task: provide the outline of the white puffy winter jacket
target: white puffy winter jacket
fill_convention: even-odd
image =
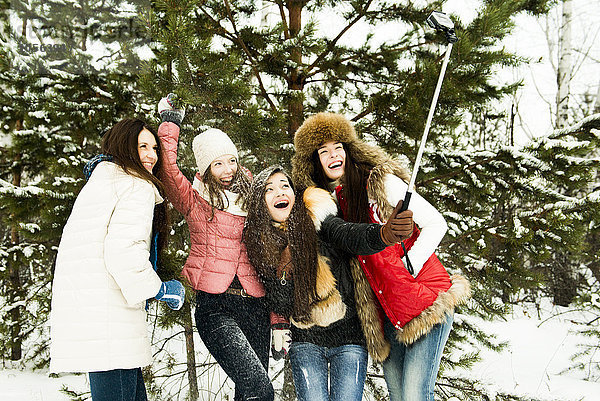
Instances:
[[[146,366],[152,361],[144,307],[145,301],[158,293],[161,283],[149,260],[150,240],[154,206],[163,201],[157,189],[152,183],[125,173],[122,169],[112,162],[102,162],[96,168],[76,199],[72,212],[64,228],[58,252],[54,280],[52,286],[50,372],[84,372],[134,368]]]

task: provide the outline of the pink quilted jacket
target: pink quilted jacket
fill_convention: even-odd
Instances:
[[[184,215],[190,231],[191,249],[182,273],[189,281],[194,289],[216,294],[225,292],[236,275],[247,293],[254,297],[264,297],[264,289],[255,270],[248,260],[245,246],[241,241],[245,217],[235,215],[225,211],[215,210],[214,218],[209,221],[211,214],[211,205],[199,195],[176,165],[179,128],[175,123],[165,122],[159,126],[158,133],[164,151],[163,164],[165,174],[163,181],[168,199],[178,211]]]

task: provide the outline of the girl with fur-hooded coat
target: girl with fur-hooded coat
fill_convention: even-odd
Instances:
[[[436,209],[417,193],[413,193],[409,209],[413,211],[413,217],[417,227],[410,238],[375,255],[363,255],[354,260],[354,269],[363,271],[384,313],[381,317],[386,342],[391,343],[391,353],[383,364],[390,400],[432,400],[435,382],[444,346],[452,324],[454,307],[470,297],[470,285],[464,277],[457,275],[449,276],[434,252],[447,230],[444,218]],[[305,121],[295,134],[295,154],[292,161],[294,181],[301,186],[317,185],[322,188],[333,189],[345,221],[385,223],[396,202],[405,197],[409,175],[397,162],[379,148],[359,140],[351,123],[342,115],[331,113],[318,113]],[[407,267],[412,268],[412,275]]]
[[[303,400],[361,400],[368,356],[366,346],[374,341],[371,329],[363,330],[363,325],[372,325],[372,322],[363,322],[357,312],[357,303],[366,304],[375,311],[375,301],[370,292],[355,287],[349,264],[350,258],[356,254],[373,254],[386,248],[382,226],[375,224],[350,224],[337,217],[337,206],[329,192],[314,187],[306,189],[301,196],[296,197],[291,180],[278,165],[266,169],[255,177],[248,200],[248,214],[244,231],[244,237],[249,257],[265,284],[267,305],[276,313],[291,321],[292,346],[289,353],[298,399]],[[397,238],[406,237],[412,230],[412,221],[409,217]],[[330,365],[331,383],[328,391],[328,365]]]
[[[192,145],[198,170],[192,184],[182,173],[177,165],[177,150],[181,123],[185,112],[173,107],[172,94],[161,100],[158,107],[163,122],[159,125],[158,134],[165,156],[163,165],[164,175],[163,181],[168,199],[178,211],[184,215],[190,232],[190,250],[182,272],[196,292],[195,315],[196,327],[205,346],[235,384],[235,400],[273,401],[274,391],[268,375],[270,327],[269,313],[264,304],[264,288],[253,267],[248,260],[245,247],[241,240],[246,212],[241,206],[250,184],[250,178],[238,163],[237,149],[227,134],[217,129],[209,129],[195,136]]]

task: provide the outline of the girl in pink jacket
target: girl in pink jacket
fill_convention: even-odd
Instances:
[[[249,173],[239,165],[237,149],[227,134],[217,129],[210,129],[195,136],[192,145],[198,169],[192,184],[177,167],[177,147],[183,111],[174,109],[171,95],[161,100],[158,107],[162,122],[157,131],[164,154],[163,163],[164,175],[163,182],[168,199],[178,211],[184,215],[190,231],[190,251],[182,273],[196,291],[195,319],[199,334],[208,350],[235,384],[235,400],[273,400],[274,392],[267,373],[269,354],[270,318],[263,301],[264,289],[255,270],[248,260],[245,247],[241,240],[246,214],[241,206],[250,185]]]

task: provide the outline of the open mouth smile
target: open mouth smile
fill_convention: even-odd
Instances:
[[[336,161],[328,165],[328,168],[331,169],[335,169],[341,167],[343,163],[341,162],[343,161]]]
[[[274,205],[275,208],[280,209],[284,209],[288,207],[289,203],[290,202],[286,200],[283,200],[276,202]]]

